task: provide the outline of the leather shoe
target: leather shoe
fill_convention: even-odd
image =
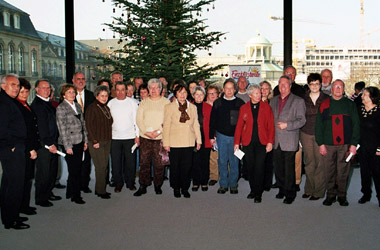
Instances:
[[[36,205],[38,205],[42,207],[49,207],[54,206],[52,205],[54,204],[49,201],[44,201],[40,202],[36,202]]]
[[[194,192],[198,191],[199,187],[198,185],[194,185],[192,188],[193,193]]]
[[[162,191],[161,186],[156,186],[155,184],[154,188],[155,192],[157,195],[161,195],[162,193]]]
[[[349,204],[349,203],[346,198],[347,197],[338,197],[338,201],[340,206],[348,206]]]
[[[84,187],[86,188],[82,188],[82,191],[85,193],[91,193],[92,192],[90,188],[88,187]]]
[[[286,196],[284,194],[279,192],[275,197],[278,199],[282,199]]]
[[[208,191],[208,186],[207,185],[205,186],[202,185],[201,188],[201,190],[205,192],[206,191]]]
[[[292,204],[294,200],[294,198],[285,198],[283,201],[284,204]]]
[[[208,184],[210,186],[214,186],[217,182],[217,180],[210,180]]]
[[[225,194],[228,190],[228,188],[220,187],[217,191],[218,194]]]
[[[53,194],[49,197],[50,202],[51,201],[57,201],[62,199],[62,197],[61,196],[57,196]]]
[[[250,192],[247,197],[247,199],[251,199],[255,198],[255,196],[253,192]]]
[[[136,186],[135,185],[132,185],[127,187],[130,191],[135,191],[136,190]]]
[[[33,215],[37,214],[36,210],[35,210],[30,207],[26,208],[24,208],[20,210],[20,213],[28,215]]]
[[[254,203],[261,203],[262,201],[262,197],[260,196],[256,196],[254,199]]]
[[[56,183],[54,187],[58,189],[62,189],[66,188],[66,186],[59,183],[57,183],[57,185]]]
[[[301,195],[303,196],[301,197],[305,199],[310,197],[310,194],[303,193],[305,194]]]
[[[138,190],[133,194],[135,197],[138,197],[142,195],[147,193],[146,187],[144,186],[140,186]]]
[[[271,188],[279,188],[278,183],[277,185],[277,181],[276,183],[272,184]]]
[[[71,198],[71,201],[76,203],[77,204],[85,204],[85,201],[80,197],[78,198]]]
[[[110,199],[111,198],[110,193],[107,192],[103,194],[100,194],[96,192],[94,193],[99,197],[103,199]]]
[[[184,197],[185,198],[190,198],[190,192],[189,194],[188,190],[182,190],[182,194]]]
[[[323,205],[327,206],[331,206],[335,201],[336,203],[336,198],[334,197],[328,197],[323,201]]]
[[[371,200],[371,197],[365,196],[364,195],[359,199],[358,203],[361,204],[363,204]]]
[[[4,225],[5,229],[12,229],[21,230],[30,228],[30,226],[29,225],[22,222],[15,222],[11,225]]]
[[[174,189],[174,197],[179,198],[181,197],[181,194],[179,189]]]
[[[25,222],[29,220],[28,217],[24,217],[20,216],[16,219],[16,222]]]
[[[319,198],[321,197],[312,196],[311,196],[309,200],[313,201],[321,199]]]
[[[296,184],[296,191],[299,192],[300,191],[300,187],[299,184]]]
[[[116,193],[120,193],[122,188],[123,187],[115,187],[114,192]]]
[[[236,187],[231,187],[230,190],[230,194],[238,194],[238,188]]]

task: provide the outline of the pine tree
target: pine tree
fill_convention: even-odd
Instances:
[[[196,64],[196,50],[208,50],[215,44],[219,44],[221,37],[225,33],[217,32],[205,32],[205,19],[201,18],[202,10],[211,5],[216,0],[200,0],[196,1],[188,0],[139,0],[133,2],[128,0],[115,0],[115,7],[122,7],[122,17],[114,17],[113,24],[106,24],[111,30],[120,35],[119,43],[126,41],[126,44],[122,50],[116,51],[118,53],[124,53],[125,57],[121,58],[111,57],[102,59],[105,66],[113,66],[112,68],[121,72],[127,77],[142,77],[146,79],[157,78],[163,76],[170,81],[177,78],[187,80],[192,79],[207,78],[211,76],[215,70],[219,69],[225,65],[219,65],[215,67],[208,65],[200,66]]]

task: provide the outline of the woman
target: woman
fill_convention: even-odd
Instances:
[[[304,97],[306,108],[306,124],[301,128],[300,139],[304,153],[304,157],[306,180],[304,190],[305,191],[301,198],[311,198],[308,200],[318,200],[324,197],[325,191],[325,181],[323,169],[322,155],[319,152],[319,147],[315,140],[315,124],[318,110],[324,99],[329,97],[321,91],[321,85],[322,79],[320,74],[316,73],[312,73],[307,77],[307,81],[309,89]]]
[[[208,183],[210,171],[210,152],[212,146],[209,139],[209,128],[210,118],[212,106],[204,101],[206,93],[204,88],[200,86],[196,86],[193,91],[194,103],[197,109],[198,117],[198,121],[200,125],[201,136],[202,140],[202,145],[200,150],[196,151],[193,156],[192,175],[193,184],[192,191],[198,191],[200,184],[202,191],[208,191]],[[204,139],[207,138],[207,140]]]
[[[251,101],[246,103],[240,108],[238,121],[236,126],[234,138],[234,151],[238,150],[241,143],[243,147],[242,150],[245,154],[247,165],[249,182],[251,190],[247,197],[249,199],[254,199],[254,203],[260,203],[262,200],[262,194],[264,190],[265,164],[266,153],[272,151],[275,131],[274,128],[274,120],[272,110],[269,105],[261,100],[261,90],[259,85],[251,85],[246,89]]]
[[[16,99],[17,101],[16,103],[22,114],[24,118],[26,126],[27,132],[27,137],[25,145],[25,153],[26,163],[24,183],[24,188],[23,197],[21,205],[20,212],[28,215],[32,215],[36,214],[36,208],[30,206],[30,200],[32,184],[32,181],[34,177],[35,165],[35,161],[34,161],[37,157],[37,151],[40,147],[40,143],[37,126],[37,119],[35,114],[27,102],[31,87],[30,83],[24,78],[19,78],[20,86],[20,91]]]
[[[62,101],[60,105],[57,107],[56,116],[59,133],[58,143],[63,146],[66,152],[65,159],[67,163],[69,176],[68,179],[67,196],[71,197],[71,201],[80,204],[84,204],[80,191],[81,185],[81,174],[83,151],[87,149],[87,133],[84,119],[81,107],[78,103],[74,101],[76,97],[76,88],[71,84],[64,84],[61,88],[60,96]]]
[[[189,93],[190,93],[187,98],[189,102],[193,103],[194,101],[194,97],[193,95],[195,87],[199,86],[199,84],[195,81],[190,81],[188,84]]]
[[[359,155],[361,179],[361,184],[362,186],[361,191],[364,195],[358,201],[361,205],[371,200],[371,179],[373,179],[380,207],[380,110],[379,103],[380,95],[379,90],[375,87],[368,87],[364,89],[362,96],[362,101],[363,105],[359,111],[360,121],[360,149]]]
[[[170,166],[170,184],[174,191],[174,195],[177,199],[181,197],[181,193],[186,198],[190,198],[190,194],[188,190],[190,186],[190,180],[192,161],[192,155],[196,141],[196,150],[200,149],[202,141],[196,106],[187,101],[188,92],[184,84],[178,84],[174,90],[174,95],[176,98],[173,102],[165,106],[163,133],[163,145],[165,150],[169,152]]]
[[[141,102],[138,108],[136,121],[139,128],[140,138],[140,163],[139,180],[140,186],[137,192],[134,193],[134,196],[140,196],[146,193],[146,189],[151,183],[151,166],[153,160],[153,170],[154,176],[153,180],[155,193],[159,195],[163,193],[161,187],[163,183],[164,173],[164,167],[160,154],[162,134],[162,125],[164,121],[164,110],[166,105],[170,103],[168,99],[160,95],[162,88],[161,80],[153,78],[148,81],[148,87],[150,95]]]
[[[94,163],[95,169],[96,184],[95,185],[95,194],[103,199],[110,199],[110,193],[106,192],[106,188],[107,170],[109,159],[112,135],[112,127],[113,119],[111,115],[109,107],[107,105],[108,99],[110,92],[107,86],[100,85],[95,88],[94,95],[96,100],[87,107],[85,121],[88,134],[88,143],[89,151]]]
[[[263,81],[261,82],[260,83],[261,91],[262,101],[265,102],[269,103],[270,101],[271,96],[272,88],[269,82],[267,81]]]

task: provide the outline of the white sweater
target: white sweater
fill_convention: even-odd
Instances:
[[[136,116],[138,107],[137,103],[127,96],[125,100],[119,100],[116,98],[113,99],[107,104],[110,109],[113,118],[112,131],[112,139],[133,139],[139,136],[139,131],[138,127],[136,123]]]

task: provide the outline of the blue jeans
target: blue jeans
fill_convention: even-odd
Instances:
[[[219,182],[221,187],[227,188],[230,187],[238,187],[238,179],[239,171],[238,158],[234,154],[234,136],[226,136],[222,134],[217,132],[216,135],[216,140],[218,148],[218,165],[220,178]],[[230,167],[228,168],[228,162]]]

